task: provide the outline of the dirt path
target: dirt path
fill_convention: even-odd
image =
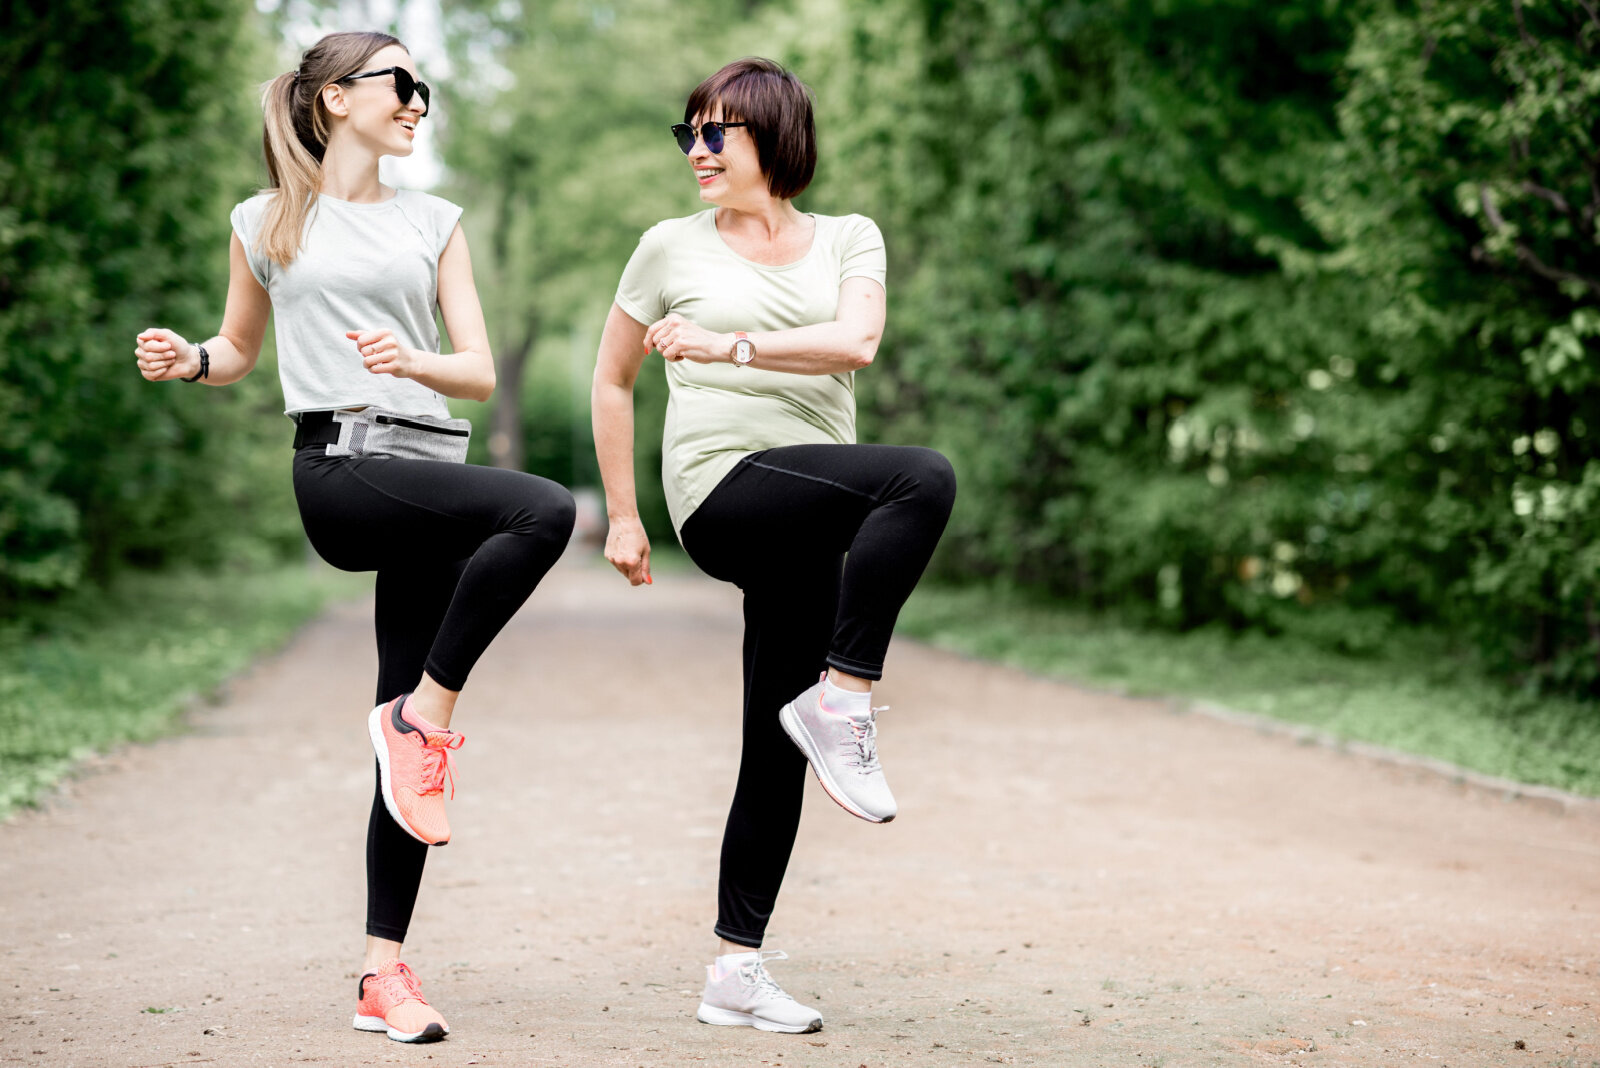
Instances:
[[[432,856],[407,956],[456,1032],[443,1044],[411,1048],[350,1029],[363,903],[362,846],[372,771],[363,722],[374,665],[366,605],[337,608],[198,717],[193,734],[104,759],[45,806],[0,826],[0,1065],[274,1064],[909,1066],[986,1065],[1593,1065],[1600,1061],[1596,928],[1600,899],[1600,818],[1591,807],[1520,801],[1134,700],[1096,695],[902,642],[891,654],[881,750],[903,814],[887,828],[851,820],[809,782],[808,813],[768,945],[791,953],[774,974],[827,1016],[822,1033],[792,1037],[702,1026],[691,1019],[711,941],[718,839],[737,759],[738,594],[692,575],[666,575],[639,591],[597,567],[563,566],[483,661],[456,721],[467,737],[453,843]],[[699,676],[719,699],[696,708],[681,680]]]

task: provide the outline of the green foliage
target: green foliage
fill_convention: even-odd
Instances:
[[[1350,87],[1338,110],[1342,138],[1306,211],[1338,249],[1329,259],[1336,270],[1376,282],[1371,322],[1384,347],[1374,371],[1426,404],[1429,418],[1414,429],[1414,447],[1433,484],[1424,508],[1460,619],[1474,629],[1502,668],[1526,671],[1530,681],[1594,694],[1600,687],[1600,620],[1596,544],[1600,448],[1584,418],[1600,400],[1596,368],[1600,258],[1595,229],[1600,205],[1600,150],[1594,136],[1600,116],[1600,22],[1591,6],[1574,2],[1495,4],[1455,0],[1409,12],[1381,10],[1363,22],[1349,52]]]
[[[0,629],[0,818],[16,805],[25,804],[85,756],[128,740],[146,740],[173,730],[183,709],[199,695],[208,694],[264,651],[278,646],[331,596],[352,594],[366,580],[300,564],[254,572],[204,573],[188,570],[124,573],[107,588],[71,594],[48,608],[32,608]]]
[[[255,109],[249,82],[257,50],[244,0],[64,0],[5,5],[0,16],[0,83],[13,115],[0,130],[0,605],[71,589],[88,578],[106,578],[122,565],[270,556],[296,543],[286,477],[267,477],[284,463],[281,426],[270,368],[241,390],[148,384],[138,376],[132,356],[136,331],[150,325],[169,325],[192,337],[211,333],[218,321],[227,274],[228,207],[251,189]]]
[[[792,64],[816,91],[823,158],[803,209],[873,215],[889,240],[890,322],[876,365],[858,377],[865,437],[938,446],[956,463],[962,493],[935,570],[949,578],[998,579],[1162,626],[1291,634],[1330,649],[1380,657],[1395,634],[1422,624],[1476,637],[1493,670],[1532,686],[1592,695],[1600,685],[1599,461],[1591,413],[1600,399],[1600,265],[1596,248],[1600,18],[1584,0],[1321,1],[1305,4],[1235,0],[794,0],[790,3],[509,7],[462,0],[458,42],[496,40],[510,79],[450,131],[453,179],[494,245],[487,282],[499,349],[584,317],[596,324],[640,228],[697,207],[661,130],[693,82],[737,54],[763,53]],[[660,383],[647,363],[639,402],[639,486],[654,490]],[[549,420],[587,418],[573,403],[530,390],[522,411],[530,439],[582,440],[548,430]]]
[[[1095,605],[1145,603],[1153,616],[1187,627],[1213,618],[1275,627],[1286,598],[1305,597],[1317,572],[1345,585],[1370,548],[1359,539],[1369,508],[1349,503],[1359,479],[1329,472],[1330,451],[1307,439],[1322,403],[1304,379],[1362,340],[1356,295],[1284,273],[1272,249],[1300,249],[1319,240],[1295,206],[1333,130],[1334,75],[1349,28],[1337,12],[1222,4],[1066,4],[1038,3],[925,3],[906,12],[870,11],[850,64],[861,71],[886,61],[900,85],[847,89],[846,96],[887,100],[865,127],[843,131],[845,156],[867,165],[819,194],[840,210],[865,192],[891,241],[891,325],[879,363],[861,384],[882,436],[940,446],[955,460],[963,487],[943,566],[953,574],[1002,575]]]
[[[1582,3],[1291,4],[1174,0],[1158,4],[1040,0],[887,0],[850,6],[845,32],[803,57],[801,71],[818,85],[827,158],[814,205],[875,215],[889,239],[891,323],[877,364],[859,380],[870,433],[944,448],[957,465],[962,492],[939,566],[946,576],[994,577],[1184,629],[1211,624],[1301,634],[1331,647],[1376,653],[1399,624],[1445,624],[1478,635],[1496,668],[1538,684],[1591,693],[1600,685],[1592,430],[1600,287],[1595,240],[1600,21]]]

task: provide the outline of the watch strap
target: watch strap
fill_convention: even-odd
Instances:
[[[199,370],[192,377],[181,379],[184,383],[192,383],[207,377],[209,372],[209,355],[203,345],[196,345],[200,360]]]

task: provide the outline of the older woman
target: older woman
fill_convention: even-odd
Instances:
[[[879,679],[895,620],[923,571],[947,522],[955,492],[953,472],[942,455],[924,448],[855,444],[853,373],[872,364],[885,319],[885,257],[881,233],[867,217],[802,214],[791,202],[810,182],[817,158],[810,93],[796,77],[768,59],[744,59],[724,67],[694,90],[673,132],[710,211],[659,223],[644,234],[623,275],[601,342],[593,390],[594,430],[610,520],[606,558],[635,585],[650,582],[649,543],[637,513],[633,477],[632,387],[643,361],[654,350],[663,356],[671,392],[664,436],[663,476],[669,511],[683,546],[700,569],[745,591],[743,754],[723,842],[715,934],[722,940],[696,1017],[706,1023],[802,1033],[820,1029],[821,1015],[785,994],[766,972],[761,945],[796,837],[807,761],[830,796],[851,814],[881,824],[897,811],[877,758],[872,682]]]

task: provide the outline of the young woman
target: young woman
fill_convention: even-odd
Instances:
[[[635,585],[650,581],[649,543],[637,514],[633,477],[632,386],[649,352],[663,355],[670,388],[662,471],[671,516],[685,550],[704,572],[742,587],[745,613],[743,753],[722,846],[716,933],[721,940],[696,1017],[706,1023],[805,1033],[821,1028],[821,1014],[789,997],[767,974],[760,949],[798,829],[806,761],[835,801],[861,819],[887,823],[897,811],[876,756],[871,684],[880,677],[893,626],[943,532],[956,493],[951,467],[940,454],[923,448],[855,444],[853,372],[871,365],[885,320],[885,250],[877,227],[864,217],[801,214],[792,203],[815,171],[816,138],[809,92],[799,80],[772,61],[748,58],[726,66],[693,91],[674,133],[710,211],[660,223],[644,234],[622,277],[601,341],[593,391],[594,429],[610,520],[606,557]]]
[[[450,729],[454,705],[480,655],[563,552],[574,522],[574,502],[565,488],[529,474],[464,465],[467,426],[449,417],[445,397],[488,398],[496,378],[458,207],[434,196],[386,188],[379,181],[379,157],[408,155],[430,96],[403,44],[385,33],[336,33],[325,37],[264,89],[265,155],[272,188],[233,209],[229,293],[220,332],[199,345],[161,327],[138,334],[136,358],[145,379],[225,385],[246,376],[257,360],[269,312],[276,312],[277,353],[287,412],[296,423],[293,483],[305,530],[319,554],[341,570],[376,570],[377,702],[367,719],[379,770],[367,835],[368,937],[354,1026],[408,1042],[439,1040],[450,1030],[400,956],[429,848],[450,839],[442,791],[463,736]],[[455,351],[442,355],[433,315],[439,310]]]

